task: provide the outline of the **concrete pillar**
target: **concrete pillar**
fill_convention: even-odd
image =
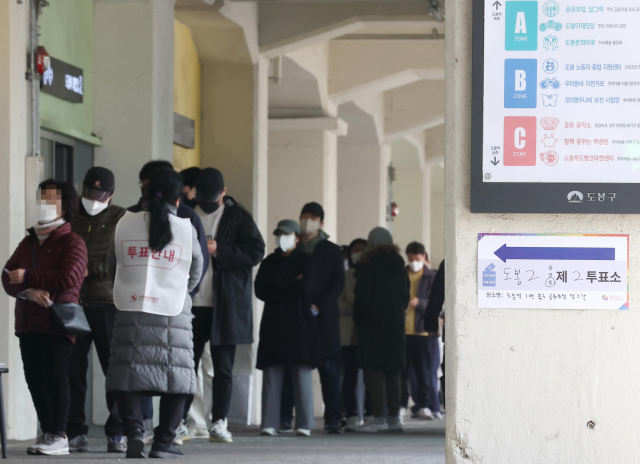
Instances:
[[[114,172],[116,180],[115,204],[127,207],[137,202],[140,196],[138,177],[141,167],[150,160],[160,160],[173,161],[174,29],[174,0],[94,0],[94,133],[103,140],[101,146],[95,148],[95,165],[107,167]],[[93,422],[101,425],[109,418],[104,395],[104,376],[101,369],[93,369]],[[99,366],[97,355],[93,353],[93,366]]]
[[[388,182],[388,170],[391,159],[391,148],[388,144],[378,145],[355,145],[339,142],[338,171],[338,244],[348,244],[356,238],[366,238],[371,229],[378,226],[386,227],[387,208],[389,195]]]
[[[338,229],[337,198],[337,139],[339,134],[346,134],[346,126],[341,119],[326,117],[303,119],[271,119],[269,123],[269,147],[268,230],[273,230],[279,220],[288,218],[297,220],[303,205],[308,202],[314,201],[322,204],[325,212],[324,230],[330,235],[332,241],[336,242]],[[273,252],[275,245],[272,236],[267,236],[268,249]]]
[[[640,408],[640,396],[635,393],[635,374],[640,368],[639,311],[512,310],[478,309],[476,279],[478,233],[525,233],[630,234],[630,273],[635,276],[640,270],[639,217],[635,215],[470,214],[472,55],[472,3],[467,0],[447,1],[446,42],[446,154],[445,159],[446,311],[446,460],[447,464],[544,462],[575,463],[634,462],[629,450],[638,442],[637,412]],[[630,284],[631,309],[640,306],[640,282],[632,277]]]
[[[429,250],[433,269],[438,268],[444,257],[445,242],[444,231],[445,224],[444,211],[444,170],[441,166],[435,165],[431,167],[431,178],[430,187],[431,203],[430,226],[431,237],[430,238],[430,246]]]
[[[27,67],[29,3],[8,2],[0,2],[0,88],[0,199],[0,213],[4,219],[0,224],[0,261],[4,265],[25,235],[25,158],[30,152],[30,83],[23,77]],[[37,420],[31,397],[25,382],[18,341],[14,334],[15,312],[15,300],[1,291],[0,298],[0,363],[5,363],[10,369],[9,375],[3,375],[4,401],[6,410],[8,438],[22,440],[35,438],[37,430]]]
[[[221,63],[210,63],[204,62],[202,70],[203,119],[202,126],[202,167],[214,167],[223,172],[229,195],[233,197],[251,212],[253,208],[254,196],[254,135],[254,107],[255,103],[254,88],[255,70],[252,64]]]
[[[138,184],[138,173],[143,164],[151,160],[173,160],[173,116],[174,0],[95,0],[94,11],[94,125],[96,135],[102,139],[102,145],[95,150],[95,164],[109,168],[114,172],[116,179],[115,203],[128,206],[136,202],[140,195]]]

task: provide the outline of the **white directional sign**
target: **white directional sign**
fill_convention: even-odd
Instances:
[[[629,310],[629,264],[628,259],[629,235],[501,234],[478,234],[478,308],[610,309],[617,310]]]

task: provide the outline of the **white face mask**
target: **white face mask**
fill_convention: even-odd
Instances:
[[[38,222],[41,224],[46,224],[54,221],[58,218],[57,205],[48,205],[43,202],[38,204],[37,209],[38,207]]]
[[[362,252],[356,252],[351,255],[351,260],[354,265],[357,265],[361,258],[362,254]]]
[[[83,197],[82,199],[82,203],[87,213],[91,216],[95,216],[99,214],[105,210],[108,206],[108,202],[105,203],[88,199]]]
[[[301,221],[301,232],[307,235],[312,235],[316,233],[320,230],[320,220],[316,220],[306,219]]]
[[[281,235],[276,238],[276,244],[283,252],[287,252],[296,246],[295,240],[295,234],[293,235]]]
[[[424,263],[420,261],[410,261],[409,265],[410,269],[414,272],[419,272],[424,267]]]

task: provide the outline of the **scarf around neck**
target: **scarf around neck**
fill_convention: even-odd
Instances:
[[[65,224],[66,222],[63,217],[56,220],[45,224],[36,223],[34,227],[34,231],[40,241],[46,240],[50,235],[53,231]]]

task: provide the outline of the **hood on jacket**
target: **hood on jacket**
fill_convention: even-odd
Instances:
[[[386,244],[373,247],[365,252],[360,259],[360,264],[369,263],[374,263],[384,268],[390,272],[396,272],[398,271],[405,272],[405,264],[403,259],[400,254],[400,249],[394,244]]]

